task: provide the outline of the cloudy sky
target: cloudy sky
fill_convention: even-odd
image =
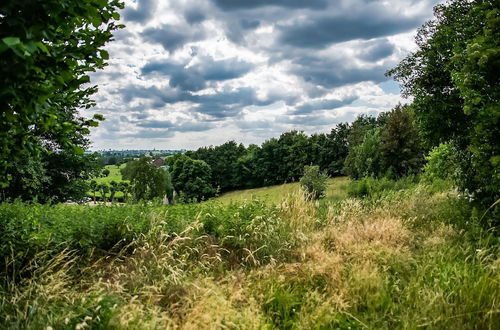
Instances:
[[[91,81],[100,87],[95,99],[98,105],[90,112],[103,114],[107,119],[91,133],[92,149],[191,149],[208,145],[216,145],[232,140],[246,144],[260,143],[285,131],[296,129],[307,133],[328,132],[338,122],[352,121],[360,113],[374,114],[389,110],[401,100],[398,85],[383,75],[415,48],[414,37],[417,28],[432,17],[432,7],[440,1],[434,0],[126,0],[121,22],[127,27],[115,33],[115,40],[108,45],[110,56],[109,67],[91,75]]]

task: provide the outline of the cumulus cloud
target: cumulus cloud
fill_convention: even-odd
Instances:
[[[275,6],[293,8],[307,8],[324,9],[328,4],[328,0],[311,0],[307,1],[299,0],[254,0],[250,1],[246,0],[213,0],[219,8],[226,10],[234,10],[249,9],[266,6]]]
[[[170,77],[169,85],[174,88],[178,87],[184,90],[193,91],[198,91],[207,87],[207,82],[212,81],[220,81],[238,78],[251,70],[253,66],[251,63],[241,61],[234,58],[219,60],[215,60],[211,57],[202,57],[197,64],[193,65],[182,63],[170,62],[168,59],[164,60],[153,60],[142,67],[141,71],[143,75],[148,75],[152,73],[156,73]]]
[[[126,6],[122,13],[122,22],[128,27],[115,33],[115,41],[109,44],[110,62],[106,70],[91,74],[92,83],[100,85],[95,111],[105,114],[107,120],[91,134],[95,148],[122,147],[190,148],[219,143],[232,139],[245,143],[257,143],[290,129],[300,129],[310,133],[329,131],[333,125],[342,121],[351,121],[360,113],[376,114],[388,110],[401,100],[398,88],[383,75],[415,47],[412,36],[416,28],[432,16],[432,7],[438,0],[253,0],[193,0],[187,1],[125,0]]]
[[[173,52],[188,43],[202,40],[206,35],[202,28],[196,28],[192,29],[182,28],[176,25],[166,24],[159,27],[154,27],[146,29],[141,34],[144,40],[148,42],[161,44],[166,51]]]
[[[137,0],[136,7],[129,6],[123,11],[124,17],[127,21],[133,21],[141,23],[145,22],[151,19],[154,14],[157,7],[157,0]]]

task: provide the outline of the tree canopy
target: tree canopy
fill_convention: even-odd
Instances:
[[[90,97],[97,91],[97,86],[88,85],[90,80],[87,73],[104,67],[109,56],[103,47],[112,37],[112,32],[121,26],[115,23],[119,18],[118,9],[123,8],[123,4],[117,0],[88,0],[84,1],[70,0],[25,0],[21,1],[4,1],[0,6],[0,105],[0,184],[7,188],[14,180],[15,171],[11,171],[14,164],[23,160],[28,153],[34,162],[47,154],[63,151],[73,154],[83,154],[83,149],[89,144],[86,138],[90,127],[98,126],[98,121],[104,119],[99,114],[90,119],[80,115],[80,110],[91,108],[94,104]],[[47,161],[38,164],[45,167]]]
[[[416,38],[419,48],[388,73],[401,83],[405,95],[412,96],[416,119],[427,146],[432,147],[444,142],[452,141],[460,154],[459,171],[457,183],[461,190],[468,193],[475,199],[487,205],[492,203],[500,197],[500,78],[498,74],[500,70],[500,9],[496,0],[455,0],[435,7],[435,18],[420,28]]]

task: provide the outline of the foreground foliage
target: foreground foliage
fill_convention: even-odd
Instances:
[[[500,184],[500,113],[499,109],[500,87],[500,79],[498,74],[500,63],[500,13],[498,0],[453,0],[435,7],[435,18],[422,26],[419,30],[416,37],[418,49],[387,73],[401,83],[404,94],[413,98],[412,105],[422,134],[428,147],[434,147],[451,140],[458,148],[460,161],[455,165],[460,172],[455,181],[460,189],[488,207],[500,198],[499,190]]]
[[[494,232],[485,230],[477,224],[485,212],[477,211],[446,184],[422,184],[407,182],[398,186],[384,183],[384,188],[364,199],[349,198],[336,202],[310,202],[299,194],[290,195],[274,207],[255,200],[225,205],[214,202],[172,206],[136,205],[103,207],[28,205],[20,203],[0,205],[2,273],[0,291],[0,324],[2,328],[115,328],[147,329],[173,327],[191,328],[414,328],[418,326],[432,328],[493,328],[500,320],[497,298],[500,294],[498,240]]]
[[[45,187],[45,181],[62,191],[57,192],[62,199],[72,195],[68,190],[66,181],[87,180],[86,176],[81,177],[70,171],[70,179],[64,180],[49,172],[63,172],[67,169],[61,163],[69,167],[75,162],[81,167],[86,167],[86,159],[82,156],[84,148],[88,146],[87,136],[103,117],[99,115],[89,118],[82,117],[79,110],[88,109],[95,104],[90,98],[97,90],[97,86],[88,85],[90,80],[88,73],[103,68],[109,56],[103,47],[112,37],[112,32],[121,26],[115,23],[119,18],[118,10],[124,6],[119,0],[89,0],[84,2],[73,0],[26,0],[22,1],[3,1],[0,6],[0,92],[0,188],[10,188],[2,192],[9,197],[26,197],[15,188],[19,181],[32,179],[28,188],[37,191]],[[57,156],[64,150],[64,157]],[[73,169],[77,174],[80,169]],[[69,188],[81,190],[74,186]]]

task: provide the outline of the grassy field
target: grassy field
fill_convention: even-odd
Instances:
[[[122,176],[120,170],[120,169],[125,167],[125,164],[123,164],[119,167],[115,165],[106,165],[104,168],[110,170],[110,174],[106,177],[95,178],[94,180],[99,184],[108,184],[112,181],[120,182],[123,181],[129,182],[126,180],[122,180]]]
[[[282,185],[267,187],[243,190],[226,193],[218,197],[217,200],[223,203],[240,202],[249,201],[253,199],[258,199],[271,204],[275,204],[281,202],[285,196],[298,193],[300,187],[300,183],[291,183]],[[330,202],[342,200],[346,197],[346,187],[349,181],[348,177],[338,177],[329,179],[326,193],[325,202]]]
[[[122,177],[120,170],[121,169],[125,167],[125,163],[119,166],[113,165],[107,165],[103,168],[110,170],[110,174],[106,177],[101,177],[92,179],[98,183],[96,184],[105,184],[110,185],[111,180],[112,181],[119,182],[130,182],[127,180],[123,180]],[[119,191],[115,194],[115,198],[119,199],[123,197],[124,196],[123,192]],[[86,193],[88,197],[93,198],[93,193],[94,192],[90,191]],[[97,191],[96,193],[96,197],[99,198],[101,197],[101,193]],[[109,198],[111,194],[109,193],[108,192],[107,197]]]
[[[401,183],[369,181],[369,189],[349,186],[345,177],[330,180],[328,197],[320,203],[305,200],[294,184],[230,194],[199,204],[166,206],[141,204],[87,207],[79,205],[0,204],[0,329],[7,329],[265,329],[416,329],[495,329],[500,323],[500,256],[497,232],[483,229],[484,215],[447,184],[420,184],[411,180]],[[366,192],[365,198],[347,197],[347,191],[352,196]]]

